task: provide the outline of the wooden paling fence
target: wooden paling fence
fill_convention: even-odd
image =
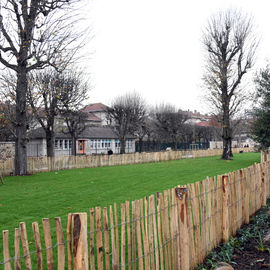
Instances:
[[[94,155],[72,156],[57,156],[53,158],[47,157],[29,157],[27,162],[28,168],[28,173],[33,174],[33,173],[66,169],[85,168],[93,167],[110,166],[156,162],[185,159],[186,158],[193,158],[213,156],[222,155],[222,149],[209,149],[207,150],[181,151],[146,152],[142,153],[135,153],[110,155]],[[7,176],[14,171],[14,163],[13,159],[10,159],[3,161],[0,160],[0,172],[3,176]],[[252,148],[232,148],[233,153],[239,153],[240,151],[247,152],[252,152],[255,150]]]
[[[3,260],[0,265],[4,265],[4,270],[17,269],[60,269],[96,269],[100,270],[117,269],[160,269],[164,270],[175,269],[190,269],[202,262],[205,257],[219,242],[228,241],[230,236],[235,234],[242,224],[249,223],[249,217],[266,204],[266,200],[270,194],[270,161],[264,161],[267,156],[263,156],[263,162],[225,175],[208,178],[202,181],[171,189],[131,202],[127,201],[119,206],[115,204],[106,208],[97,207],[89,209],[89,213],[76,213],[68,215],[66,231],[62,227],[60,218],[54,218],[54,228],[51,228],[50,220],[46,218],[42,220],[42,227],[36,222],[32,223],[32,233],[27,232],[25,223],[20,223],[14,234],[14,241],[8,230],[3,231]],[[36,248],[30,251],[28,240],[32,234]],[[14,242],[14,249],[9,247]],[[55,230],[55,235],[51,232]]]

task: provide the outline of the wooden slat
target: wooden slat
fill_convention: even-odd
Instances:
[[[169,211],[170,219],[170,224],[169,222],[170,228],[170,235],[172,251],[172,269],[177,269],[176,266],[177,263],[176,262],[177,257],[176,256],[177,249],[176,247],[175,230],[175,217],[174,206],[173,206],[175,202],[175,193],[174,188],[170,194],[171,196]]]
[[[20,240],[21,242],[20,229],[18,228],[15,229],[14,242],[14,269],[17,270],[21,270],[20,257]],[[39,267],[38,270],[40,269]]]
[[[11,270],[11,259],[9,249],[9,231],[7,230],[5,230],[2,232],[3,236],[3,253],[4,263],[5,261],[4,266],[4,270]]]
[[[105,260],[106,270],[110,270],[110,253],[109,238],[109,234],[108,217],[107,208],[103,208],[103,216],[104,234],[104,242],[105,256]]]
[[[202,259],[204,258],[207,252],[206,239],[206,227],[205,229],[206,223],[206,202],[205,195],[206,197],[205,190],[205,180],[199,182],[200,191],[199,195],[200,207],[200,215],[201,233],[201,253]]]
[[[95,209],[96,217],[96,239],[97,257],[97,266],[98,270],[103,270],[103,248],[102,231],[101,214],[101,209],[100,207],[96,207]]]
[[[175,189],[177,202],[180,216],[180,239],[181,259],[181,265],[180,269],[183,270],[189,270],[190,268],[189,255],[189,234],[188,213],[187,192],[187,188],[183,187],[184,188],[177,188]]]
[[[73,256],[74,270],[88,270],[89,268],[88,255],[88,239],[87,222],[87,213],[76,213],[72,215],[73,231]]]
[[[57,242],[58,246],[57,245],[58,263],[58,270],[64,270],[65,268],[65,244],[63,231],[61,221],[62,220],[58,217],[54,219],[55,223],[56,233],[57,238]]]
[[[212,249],[215,247],[216,229],[216,224],[215,220],[217,213],[216,215],[216,210],[215,193],[216,193],[215,188],[215,180],[212,176],[210,179],[209,188],[210,201],[209,205],[210,209],[209,208],[210,226],[209,235],[210,239],[209,239],[211,244],[210,249]]]
[[[247,168],[245,169],[244,170],[244,176],[245,178],[243,182],[243,186],[244,204],[244,210],[243,216],[244,214],[244,220],[247,225],[249,222],[249,190],[249,169]]]
[[[198,237],[197,241],[198,251],[199,262],[202,263],[204,258],[203,253],[203,247],[204,249],[203,242],[203,217],[201,213],[203,212],[201,205],[202,196],[201,195],[201,182],[197,182],[195,183],[196,187],[196,195],[197,201],[196,199],[198,211],[194,212],[197,213],[198,213]],[[180,209],[179,210],[180,212]]]
[[[31,258],[29,252],[29,248],[27,235],[26,226],[24,222],[21,222],[20,225],[20,232],[22,244],[22,246],[24,254],[25,264],[26,270],[30,270],[32,269]]]
[[[163,270],[164,270],[164,266],[163,251],[162,231],[161,224],[162,224],[161,219],[161,202],[160,195],[157,191],[156,199],[157,197],[157,217],[158,235],[159,246],[160,256],[160,269]],[[147,269],[145,270],[149,269],[151,268],[145,268]],[[149,266],[150,267],[150,263]]]
[[[189,184],[187,185],[188,191],[188,207],[189,227],[189,239],[190,253],[190,257],[189,259],[191,267],[193,267],[196,265],[195,262],[197,260],[195,250],[195,235],[194,218],[193,211],[194,213],[193,207],[193,203],[195,194],[194,189],[193,191],[194,186],[193,184]],[[179,261],[178,254],[180,254],[180,252],[178,252],[177,255],[178,260],[177,263],[177,267],[180,268],[181,262]],[[180,237],[180,229],[178,224],[177,231]],[[180,244],[180,242],[178,240],[179,246]],[[177,248],[180,250],[180,246]],[[177,210],[179,209],[176,206]]]
[[[135,201],[136,213],[136,235],[137,243],[138,261],[138,269],[141,270],[143,269],[143,264],[142,247],[141,237],[140,220],[140,201],[138,200]]]
[[[73,214],[69,213],[67,219],[67,231],[66,229],[67,237],[67,247],[68,263],[68,270],[72,270],[72,258],[71,243],[72,239],[71,235],[72,225],[72,215]]]
[[[159,255],[158,240],[157,231],[156,216],[157,216],[155,204],[155,199],[154,195],[151,195],[150,200],[152,204],[152,209],[153,213],[152,217],[153,221],[153,225],[154,239],[155,256],[155,261],[156,269],[160,269],[159,264]]]
[[[167,250],[167,256],[165,258],[167,257],[168,267],[168,269],[171,269],[171,251],[169,243],[170,239],[169,223],[168,206],[169,208],[168,199],[168,193],[165,189],[164,194],[164,223],[165,241],[165,247]],[[165,268],[166,266],[166,260],[165,262]]]
[[[226,242],[228,241],[230,236],[229,231],[229,204],[229,184],[228,175],[224,175],[222,176],[223,186],[223,238],[224,242]]]
[[[126,217],[125,208],[125,204],[121,204],[121,269],[124,270],[125,270],[125,266],[126,246],[125,230],[126,222],[125,215]]]
[[[195,184],[191,184],[191,188],[192,206],[193,222],[194,238],[195,254],[194,259],[196,264],[200,263],[200,245],[199,247],[200,241],[200,224],[199,209],[198,196],[197,198],[196,188]]]
[[[171,270],[173,266],[172,261],[172,245],[171,232],[170,228],[171,229],[170,225],[171,223],[171,192],[169,188],[167,191],[168,197],[167,195],[168,205],[167,209],[168,215],[168,238],[167,243],[168,247],[169,261],[169,267]]]
[[[110,222],[111,234],[111,238],[112,254],[112,268],[113,270],[118,269],[118,266],[116,262],[117,261],[116,258],[115,241],[115,231],[113,215],[113,210],[111,204],[109,208],[110,212]]]
[[[154,244],[153,227],[153,217],[152,219],[153,212],[151,200],[151,196],[149,196],[149,221],[148,219],[149,225],[148,229],[149,237],[149,247],[150,259],[151,269],[155,269],[154,249]]]
[[[90,208],[89,213],[90,211],[90,233],[89,240],[90,258],[89,256],[90,262],[90,269],[93,270],[95,269],[95,244],[94,240],[95,234],[95,217],[94,212],[95,214],[94,208]]]
[[[130,225],[131,227],[130,220],[130,205],[129,201],[126,201],[126,214],[127,230],[127,241],[128,255],[127,259],[128,265],[128,270],[131,270],[131,265],[132,267],[131,262],[131,236]]]
[[[117,213],[117,207],[115,202],[114,204],[114,210],[115,226],[115,249],[116,259],[116,263],[118,266],[119,268],[119,225],[118,227],[119,223]]]
[[[53,254],[52,243],[51,234],[50,223],[48,218],[46,218],[42,219],[42,221],[44,234],[45,246],[46,250],[47,264],[47,269],[50,270],[54,270]]]
[[[165,270],[167,270],[169,269],[168,264],[168,255],[166,243],[166,239],[165,224],[165,212],[163,194],[161,193],[159,194],[160,202],[161,219],[162,233],[162,245],[164,253],[164,264]]]
[[[42,270],[43,269],[43,265],[42,248],[41,243],[39,230],[39,226],[37,222],[33,222],[35,223],[32,223],[33,236],[34,236],[36,250],[37,262],[37,266],[38,270]]]
[[[136,249],[137,251],[136,242],[136,222],[135,224],[136,216],[136,208],[135,201],[132,201],[132,257],[133,265],[133,269],[136,269]]]
[[[230,210],[231,208],[230,215],[230,235],[231,235],[235,236],[237,228],[237,203],[236,180],[236,176],[235,172],[234,172],[229,175],[229,179],[231,179],[230,184],[231,189],[231,193]]]
[[[206,197],[205,195],[206,201],[206,237],[206,246],[207,254],[212,248],[211,235],[212,233],[210,229],[211,229],[211,194],[210,189],[211,191],[210,182],[210,178],[208,177],[207,176],[205,189]]]

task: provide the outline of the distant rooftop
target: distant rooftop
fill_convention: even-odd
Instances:
[[[80,110],[83,112],[87,112],[85,113],[92,112],[103,112],[107,110],[108,108],[109,107],[101,103],[93,103],[88,105],[87,105],[83,108]]]

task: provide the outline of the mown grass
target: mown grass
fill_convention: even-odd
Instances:
[[[260,153],[246,153],[244,154],[236,154],[231,161],[220,160],[220,157],[212,157],[164,162],[110,167],[104,167],[59,171],[55,172],[41,173],[29,176],[17,177],[4,177],[5,185],[0,185],[0,231],[7,229],[11,230],[11,234],[21,221],[25,221],[29,229],[32,222],[37,221],[40,223],[42,218],[62,217],[64,226],[67,213],[72,212],[87,212],[90,207],[100,206],[104,207],[111,204],[134,200],[176,186],[201,180],[209,176],[214,176],[249,166],[255,162],[260,162]]]

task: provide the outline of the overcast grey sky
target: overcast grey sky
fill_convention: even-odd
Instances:
[[[210,111],[208,107],[204,105],[201,98],[202,92],[202,78],[204,62],[204,54],[201,42],[202,32],[209,16],[223,9],[232,8],[237,8],[253,16],[258,36],[261,40],[257,55],[257,61],[253,71],[265,65],[266,59],[270,57],[270,18],[269,14],[270,6],[270,0],[227,0],[207,0],[201,1],[163,0],[89,0],[88,13],[88,22],[91,26],[94,38],[87,46],[89,57],[86,70],[92,74],[92,84],[93,88],[90,93],[90,102],[101,102],[109,105],[113,98],[124,93],[135,90],[143,96],[149,104],[153,105],[163,102],[173,104],[182,109],[198,110],[204,112]],[[247,86],[252,88],[252,81]]]

